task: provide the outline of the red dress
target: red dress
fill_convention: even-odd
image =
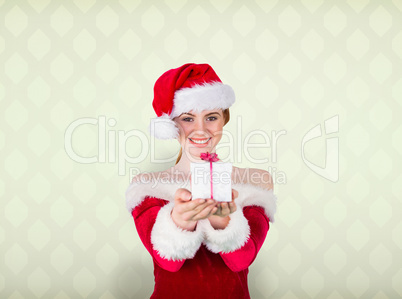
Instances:
[[[221,230],[215,230],[210,224],[208,219],[198,221],[195,232],[183,230],[176,226],[171,218],[170,214],[174,205],[174,193],[179,188],[185,188],[191,190],[187,185],[158,182],[157,188],[154,182],[133,182],[126,192],[127,206],[133,217],[140,238],[153,259],[155,280],[155,287],[151,298],[221,298],[237,299],[250,298],[247,280],[248,268],[255,259],[264,241],[276,209],[276,197],[271,190],[263,189],[250,184],[233,184],[232,188],[239,192],[239,196],[235,200],[238,209],[230,215],[230,221],[227,227]]]

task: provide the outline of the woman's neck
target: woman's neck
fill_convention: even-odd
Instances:
[[[185,155],[183,153],[178,163],[172,167],[172,170],[179,175],[183,175],[185,177],[189,177],[190,171],[191,171],[190,167],[190,163],[192,162],[196,162],[193,157],[191,160]]]

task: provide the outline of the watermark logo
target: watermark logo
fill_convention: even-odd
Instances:
[[[154,154],[159,151],[156,147],[155,140],[143,131],[134,129],[127,131],[114,129],[117,123],[115,119],[102,116],[96,118],[87,117],[75,120],[65,129],[65,152],[72,160],[82,164],[105,163],[117,163],[118,175],[126,175],[128,165],[136,166],[148,158],[152,164],[158,163],[163,164],[174,162],[177,157],[177,153],[162,159],[157,159]],[[287,134],[286,130],[266,132],[260,129],[253,130],[244,134],[242,127],[242,119],[239,115],[236,120],[237,128],[233,133],[225,130],[213,133],[222,137],[215,149],[225,151],[229,154],[221,160],[224,162],[235,161],[242,164],[242,154],[251,164],[264,164],[269,163],[273,165],[266,169],[272,176],[275,184],[286,184],[286,174],[275,167],[278,155],[278,143],[281,137]],[[317,125],[308,131],[302,139],[301,150],[302,161],[315,173],[333,182],[337,182],[339,177],[339,151],[338,137],[326,137],[339,131],[339,117],[336,115],[326,120],[324,126],[326,144],[326,151],[325,166],[321,167],[308,160],[305,154],[305,145],[312,140],[323,136],[321,125]],[[96,141],[97,153],[92,156],[80,156],[76,150],[81,144],[73,141],[73,134],[81,127],[92,127],[96,133]],[[127,147],[128,142],[136,144],[139,151],[136,156],[129,155]],[[138,168],[129,167],[130,178],[140,173],[145,173]],[[254,149],[266,152],[261,159],[253,155]],[[186,156],[191,157],[191,153],[186,151],[195,150],[190,147],[185,149]],[[256,138],[263,141],[259,143],[250,141]],[[233,149],[237,149],[237,156]],[[196,136],[202,136],[201,132]]]
[[[120,130],[111,130],[116,124],[116,119],[110,118],[107,120],[105,116],[99,116],[98,119],[86,117],[75,120],[66,128],[64,139],[65,150],[68,156],[74,161],[82,164],[105,163],[118,163],[118,175],[126,175],[126,162],[136,164],[146,159],[149,149],[149,144],[148,139],[145,133],[139,130],[131,130],[127,132]],[[97,145],[98,151],[96,155],[89,157],[80,156],[74,149],[73,142],[73,134],[81,126],[93,126],[97,127]],[[126,145],[129,139],[134,139],[137,144],[141,144],[141,153],[136,157],[132,157],[127,154]]]
[[[321,167],[311,162],[305,157],[305,153],[304,148],[306,143],[314,139],[322,136],[322,131],[321,126],[322,125],[318,124],[306,133],[302,140],[301,151],[302,158],[305,164],[313,171],[322,177],[329,180],[333,182],[337,182],[339,178],[339,138],[335,137],[325,138],[326,144],[325,166]],[[337,115],[328,119],[324,121],[325,134],[324,138],[328,135],[339,132],[339,116]]]
[[[177,153],[173,153],[172,156],[163,158],[156,158],[156,153],[162,149],[157,148],[154,138],[149,138],[148,134],[140,130],[133,129],[128,131],[114,129],[117,122],[113,117],[108,119],[103,114],[97,118],[86,117],[74,120],[66,129],[64,139],[65,150],[67,155],[75,162],[83,164],[104,163],[117,163],[118,175],[126,176],[127,165],[135,165],[149,159],[151,164],[163,164],[174,162],[177,157]],[[277,163],[277,151],[279,139],[287,133],[286,130],[266,132],[258,129],[243,135],[242,128],[242,120],[240,115],[237,120],[237,130],[233,133],[225,130],[214,132],[215,135],[222,135],[221,141],[216,145],[216,149],[228,152],[227,156],[222,159],[224,161],[236,161],[242,164],[242,154],[250,162],[254,164]],[[78,153],[79,143],[73,141],[75,132],[84,127],[90,127],[95,130],[97,153],[91,156],[83,156]],[[266,170],[270,172],[278,184],[286,183],[286,175],[275,167],[270,166]],[[140,152],[135,156],[130,155],[127,146],[128,142],[135,143]],[[257,158],[253,153],[254,149],[259,149],[268,153],[261,158]],[[130,168],[129,172],[131,177],[144,172],[138,168]],[[192,162],[199,162],[200,159],[192,161],[190,150],[195,148],[186,148],[185,152]],[[254,137],[264,141],[261,143],[251,142]],[[234,148],[238,149],[237,156],[235,156]],[[203,132],[198,132],[201,137]]]

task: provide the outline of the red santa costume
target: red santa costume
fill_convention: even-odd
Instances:
[[[155,287],[151,298],[224,298],[239,299],[250,298],[247,280],[248,268],[255,259],[264,241],[269,228],[269,223],[273,222],[276,209],[276,197],[271,190],[264,189],[251,184],[232,184],[232,188],[238,191],[238,196],[235,200],[237,210],[229,215],[230,221],[225,229],[214,229],[208,219],[198,220],[195,231],[183,230],[174,223],[171,217],[171,213],[174,206],[174,194],[178,188],[185,188],[191,191],[190,182],[164,181],[155,178],[148,180],[138,180],[131,183],[126,193],[126,206],[132,215],[141,240],[153,259],[155,280]],[[153,106],[159,118],[152,120],[150,128],[151,134],[162,139],[174,138],[178,137],[178,129],[172,119],[184,112],[208,110],[220,108],[225,109],[230,107],[234,101],[234,93],[230,87],[223,84],[209,65],[187,64],[179,68],[168,71],[159,78],[155,85],[154,91],[155,95]]]

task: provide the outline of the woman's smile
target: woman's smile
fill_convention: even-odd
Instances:
[[[203,139],[201,139],[189,138],[191,144],[193,144],[197,146],[198,147],[206,147],[211,138]]]

